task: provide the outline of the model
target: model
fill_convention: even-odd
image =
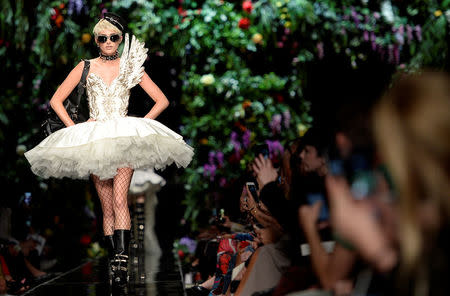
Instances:
[[[167,98],[144,70],[143,64],[147,57],[147,48],[133,36],[130,43],[128,34],[124,34],[125,25],[119,15],[107,13],[95,26],[93,31],[100,56],[90,60],[90,67],[86,82],[86,89],[88,100],[90,117],[87,122],[75,124],[63,106],[63,102],[79,82],[83,72],[84,62],[80,62],[69,74],[52,97],[49,103],[66,127],[55,132],[25,154],[33,172],[37,175],[43,177],[86,179],[92,177],[101,202],[103,214],[103,228],[105,237],[108,242],[111,256],[111,273],[116,284],[125,284],[128,280],[128,248],[130,236],[130,217],[127,201],[128,190],[134,169],[156,168],[161,169],[173,163],[180,167],[186,167],[193,158],[193,148],[186,144],[181,136],[162,124],[154,120],[169,104]],[[138,84],[155,102],[153,108],[142,118],[127,116],[130,89]],[[124,37],[125,42],[122,54],[119,59],[118,48]]]

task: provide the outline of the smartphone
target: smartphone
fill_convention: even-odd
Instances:
[[[257,192],[257,188],[254,182],[247,182],[246,184],[248,192],[251,194],[256,203],[259,203],[259,197]]]
[[[220,209],[219,216],[219,223],[223,224],[225,221],[224,215],[225,217],[224,209],[222,209],[224,208]]]
[[[329,174],[333,176],[346,176],[346,172],[344,166],[344,161],[341,159],[334,159],[329,161],[328,168]]]
[[[255,149],[255,156],[258,157],[260,153],[261,155],[262,153],[263,157],[267,159],[269,156],[269,150],[267,144],[259,144],[261,145],[257,145]]]
[[[322,193],[311,193],[307,195],[307,200],[309,204],[309,205],[313,205],[319,201],[321,201],[321,207],[318,219],[319,221],[320,222],[329,220],[329,212],[328,207],[326,202],[325,197]]]

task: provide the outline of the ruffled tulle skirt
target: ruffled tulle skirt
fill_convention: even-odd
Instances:
[[[151,119],[132,117],[123,117],[100,122],[94,121],[77,124],[57,131],[46,138],[34,148],[24,154],[31,165],[31,169],[35,174],[44,178],[54,177],[59,178],[67,177],[77,179],[86,179],[92,174],[96,175],[103,179],[113,178],[117,172],[117,168],[128,167],[135,169],[146,168],[162,169],[173,163],[180,167],[186,167],[191,161],[194,154],[193,148],[184,142],[182,136],[157,121]]]

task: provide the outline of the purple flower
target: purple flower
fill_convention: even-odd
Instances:
[[[363,34],[363,37],[364,41],[367,41],[365,42],[369,41],[369,32],[365,30]]]
[[[179,244],[181,245],[185,245],[188,249],[189,253],[194,254],[196,249],[197,243],[196,241],[188,237],[184,237],[180,239]]]
[[[388,61],[389,63],[393,63],[394,61],[394,47],[393,45],[389,45],[388,48]]]
[[[342,28],[340,32],[342,35],[346,35],[347,32],[346,32],[345,28]]]
[[[233,131],[231,134],[231,142],[234,148],[235,153],[237,158],[239,159],[240,157],[241,143],[236,139],[238,139],[238,135],[237,133]]]
[[[285,128],[289,128],[291,119],[291,115],[289,111],[290,110],[285,110],[283,113],[283,117],[284,121],[283,121]]]
[[[377,49],[376,36],[374,32],[371,32],[370,38],[371,42],[372,50],[375,51]]]
[[[380,19],[381,16],[380,13],[376,12],[374,12],[373,15],[376,20]]]
[[[395,64],[399,64],[400,62],[400,50],[398,45],[394,45],[393,53],[394,55]]]
[[[242,141],[245,148],[249,147],[250,143],[251,132],[247,129],[244,134],[242,138]]]
[[[422,41],[422,30],[420,25],[416,25],[415,30],[417,39],[419,40],[417,41]]]
[[[265,141],[268,147],[269,153],[271,156],[276,154],[280,155],[282,154],[284,150],[282,145],[281,144],[278,140],[273,141],[269,140],[267,140]]]
[[[360,23],[359,16],[359,15],[355,10],[353,6],[351,9],[351,15],[355,23],[356,27],[358,27]]]
[[[109,11],[105,8],[104,7],[101,11],[101,18],[103,18],[105,13],[106,13]]]
[[[210,151],[208,155],[208,160],[209,164],[214,164],[214,159],[216,155],[214,151]]]
[[[273,134],[281,133],[281,126],[282,116],[279,114],[275,114],[274,116],[273,114],[272,120],[269,125],[271,129]]]
[[[395,33],[395,37],[398,43],[403,45],[404,43],[404,26],[402,25],[397,29],[398,28],[394,28],[391,30]]]
[[[237,141],[238,137],[238,134],[237,133],[233,131],[231,134],[231,141]]]
[[[406,26],[406,31],[408,42],[408,44],[410,44],[413,38],[413,28],[409,25]]]
[[[220,167],[223,167],[224,161],[224,156],[223,152],[219,151],[216,154],[216,158]]]
[[[71,15],[73,14],[75,8],[77,14],[81,14],[81,13],[83,9],[85,14],[86,13],[88,12],[88,7],[85,5],[83,0],[69,0],[68,7],[68,14]]]
[[[213,164],[205,164],[203,167],[204,171],[203,175],[205,176],[203,177],[210,177],[210,181],[214,181],[215,176],[217,167]]]
[[[221,177],[219,181],[219,185],[220,187],[224,187],[226,184],[227,183],[225,178],[223,177]]]
[[[319,59],[322,59],[324,57],[324,53],[323,42],[318,42],[320,43],[317,43],[316,47],[317,47]]]

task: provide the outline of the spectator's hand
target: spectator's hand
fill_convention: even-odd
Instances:
[[[382,271],[388,270],[397,262],[397,256],[381,226],[374,216],[375,209],[369,201],[357,201],[353,198],[348,184],[345,179],[331,176],[326,176],[326,186],[328,193],[330,204],[331,223],[334,228],[343,237],[351,242],[366,260],[373,263],[375,267]]]
[[[86,121],[89,122],[95,121],[95,119],[91,118],[90,118]]]
[[[247,197],[247,203],[248,209],[246,210],[250,211],[256,208],[258,205],[251,194],[248,194]],[[252,214],[251,212],[250,214]]]
[[[349,280],[340,280],[336,282],[333,288],[334,295],[337,296],[342,296],[351,295],[353,291],[353,282]]]
[[[281,235],[281,233],[275,229],[271,227],[262,228],[262,229],[255,226],[254,227],[255,231],[260,241],[265,245],[277,242],[279,239]]]
[[[13,281],[13,279],[10,275],[6,275],[4,276],[6,281],[9,282],[9,281]]]
[[[26,240],[21,242],[20,244],[23,255],[26,257],[29,255],[30,251],[32,251],[34,248],[34,244],[33,240],[29,239]]]
[[[223,235],[218,235],[217,238],[219,240],[226,239],[230,239],[232,238],[232,234],[221,234]]]
[[[312,205],[304,205],[300,207],[298,212],[299,216],[299,220],[300,224],[304,231],[308,231],[313,229],[317,229],[317,222],[322,204],[321,200]]]
[[[230,228],[232,227],[232,223],[229,217],[224,215],[224,217],[225,223],[224,221],[223,226],[228,227],[226,228]]]
[[[256,174],[257,181],[259,186],[260,190],[268,183],[272,182],[276,180],[278,176],[278,172],[277,171],[273,166],[271,160],[267,158],[264,158],[262,154],[259,154],[259,156],[255,158],[254,164],[252,166],[253,170]]]
[[[240,198],[240,211],[243,212],[248,211],[250,209],[248,205],[247,198],[248,195],[247,194],[246,186],[244,184],[243,189]]]

